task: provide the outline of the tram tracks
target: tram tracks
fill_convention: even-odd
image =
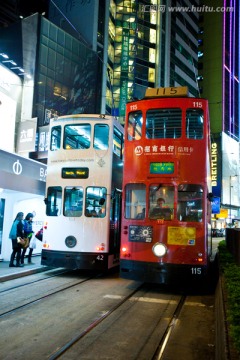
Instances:
[[[168,342],[172,332],[173,331],[177,321],[179,319],[179,315],[181,311],[186,300],[186,295],[183,295],[180,299],[180,300],[173,315],[165,332],[160,340],[159,345],[156,350],[152,358],[152,360],[161,360],[163,355],[164,351],[168,345]]]
[[[12,286],[12,280],[11,280],[7,282],[11,285],[2,290],[0,290],[0,294],[6,293],[6,292],[17,289],[22,287],[31,285],[32,284],[38,283],[42,281],[46,281],[55,277],[65,274],[69,273],[71,271],[64,269],[60,269],[62,270],[58,270],[50,271],[50,274],[53,272],[53,274],[52,275],[47,275],[46,276],[47,272],[45,272],[45,276],[43,278],[39,278],[39,277],[34,280],[30,280],[33,278],[31,277],[25,277],[23,283],[15,285]]]
[[[74,281],[70,284],[66,286],[67,285],[61,285],[61,287],[56,290],[47,290],[46,294],[40,296],[36,296],[36,298],[32,300],[19,300],[19,305],[15,307],[16,301],[11,306],[11,302],[7,302],[8,310],[4,311],[2,308],[4,300],[3,296],[8,294],[12,294],[12,291],[18,290],[20,288],[24,287],[26,288],[33,285],[38,286],[41,282],[53,280],[55,278],[66,274],[70,272],[65,270],[58,273],[44,278],[38,279],[22,284],[17,285],[5,290],[1,291],[2,295],[2,303],[0,307],[0,319],[7,315],[9,315],[24,308],[31,306],[35,303],[39,302],[66,290],[70,289],[94,278],[94,276],[87,277],[83,279]]]
[[[51,360],[58,359],[77,359],[81,358],[88,359],[147,360],[164,360],[168,358],[169,344],[176,336],[179,326],[183,326],[182,332],[186,331],[186,308],[193,308],[196,300],[185,295],[169,292],[164,288],[121,279],[116,276],[98,277],[92,278],[85,278],[77,283],[66,286],[52,294],[45,294],[25,304],[20,305],[0,318],[0,330],[3,335],[0,341],[0,345],[3,358],[6,354],[12,358],[17,357],[25,360],[39,358]],[[25,338],[29,339],[24,344],[24,352],[19,351]],[[193,318],[193,312],[188,317],[188,324]],[[207,317],[202,313],[198,315],[201,320]],[[197,307],[202,311],[205,305],[201,304]],[[189,341],[185,336],[183,340],[193,342],[189,335]],[[13,344],[9,343],[8,336],[13,340]],[[177,343],[174,339],[174,348]],[[23,291],[22,287],[17,291]]]
[[[85,335],[90,334],[91,331],[105,319],[108,317],[119,308],[127,301],[136,293],[142,288],[143,284],[140,284],[137,288],[124,298],[111,309],[107,311],[107,312],[103,314],[90,324],[86,329],[82,331],[69,341],[63,346],[49,357],[49,360],[53,360],[57,359],[73,346],[75,344],[85,336]]]
[[[130,359],[142,360],[148,358],[154,360],[159,360],[161,359],[165,349],[168,345],[168,341],[172,331],[177,321],[186,299],[186,295],[182,295],[178,300],[174,300],[175,306],[175,310],[166,325],[165,324],[160,336],[157,343],[150,350],[146,343],[152,342],[151,336],[155,337],[154,333],[159,326],[162,329],[162,323],[161,325],[162,315],[160,316],[155,327],[146,338],[147,339],[141,338],[141,342],[138,350],[136,350],[136,356],[128,355]],[[143,290],[144,284],[142,283],[127,296],[122,299],[110,310],[98,318],[85,329],[75,336],[49,357],[48,360],[64,359],[66,354],[67,359],[71,358],[75,359],[71,351],[74,346],[81,347],[81,340],[86,336],[92,336],[92,333],[97,326],[109,317],[119,311],[121,311],[121,307],[127,302],[130,302],[132,307],[138,301],[146,302],[150,299],[138,295],[142,288]],[[118,354],[117,359],[123,359],[127,355]],[[166,306],[174,302],[166,300]],[[114,359],[116,357],[108,355],[108,358]],[[111,353],[111,346],[109,349],[109,353]],[[145,351],[145,344],[148,349]],[[76,349],[73,353],[79,352]],[[95,348],[95,343],[91,345]],[[97,358],[97,348],[95,357]],[[88,358],[89,354],[86,354],[86,358]],[[147,358],[146,356],[147,351]]]

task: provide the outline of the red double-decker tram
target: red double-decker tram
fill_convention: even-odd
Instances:
[[[168,283],[179,278],[184,280],[191,279],[204,279],[208,272],[212,246],[211,241],[211,202],[212,198],[210,176],[210,143],[208,101],[204,99],[188,97],[188,87],[172,87],[168,88],[147,89],[145,98],[127,104],[126,109],[125,140],[125,154],[123,180],[123,195],[120,262],[120,276],[124,278],[157,283]]]

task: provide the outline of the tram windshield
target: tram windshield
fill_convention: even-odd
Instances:
[[[85,216],[90,217],[105,217],[106,215],[106,199],[107,189],[104,187],[88,187],[86,190],[85,212]]]
[[[178,207],[177,214],[178,220],[183,221],[190,221],[202,222],[203,210],[203,190],[202,186],[198,185],[190,184],[182,184],[178,186]]]
[[[158,184],[153,184],[150,186],[149,193],[149,218],[152,219],[157,219],[172,220],[173,218],[174,196],[174,187],[170,185],[164,186],[166,185]]]

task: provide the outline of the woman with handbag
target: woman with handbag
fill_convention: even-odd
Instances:
[[[12,241],[12,248],[13,250],[10,259],[9,267],[21,267],[24,265],[20,264],[21,252],[22,247],[20,243],[18,243],[17,239],[18,237],[22,238],[24,234],[24,232],[23,227],[24,229],[23,218],[24,216],[23,212],[19,212],[16,217],[12,225],[10,232],[9,237]],[[16,265],[14,265],[14,261],[16,255]]]
[[[29,243],[33,234],[32,226],[33,220],[33,215],[32,213],[28,213],[25,218],[24,221],[24,238],[28,239],[27,244],[22,248],[21,259],[21,264],[24,264],[24,260],[25,254],[27,250],[28,246],[29,248]]]

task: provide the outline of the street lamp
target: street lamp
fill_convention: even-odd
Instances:
[[[230,175],[230,195],[229,193],[230,197],[230,222],[231,220],[231,191],[232,185],[231,184],[231,180],[233,177],[237,177],[239,175]]]

